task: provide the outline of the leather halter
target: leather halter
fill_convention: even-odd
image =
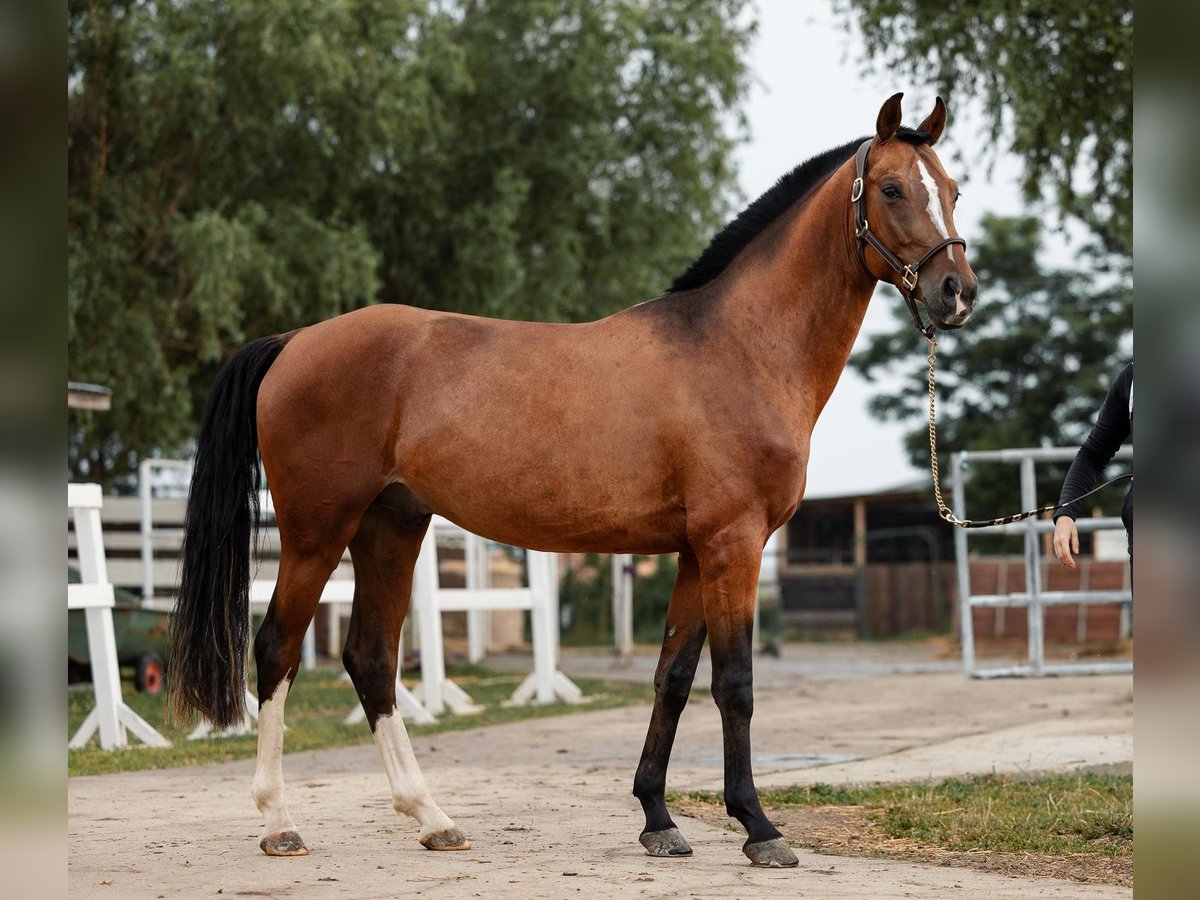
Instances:
[[[916,329],[927,339],[931,338],[937,328],[935,324],[924,325],[913,292],[917,285],[921,268],[936,254],[944,248],[957,243],[966,248],[966,241],[960,237],[948,237],[932,247],[913,264],[905,264],[870,230],[866,215],[864,177],[867,159],[873,139],[868,139],[861,144],[856,153],[855,162],[856,176],[852,186],[851,201],[854,210],[855,224],[855,234],[866,266],[864,242],[870,244],[879,254],[899,275],[903,287],[899,289],[906,302]]]

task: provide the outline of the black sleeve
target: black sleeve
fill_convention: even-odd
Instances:
[[[1077,517],[1077,503],[1068,502],[1085,494],[1095,486],[1100,475],[1120,447],[1131,435],[1130,393],[1132,388],[1133,364],[1129,363],[1114,381],[1102,406],[1096,422],[1073,462],[1064,481],[1054,519],[1066,514],[1073,519]]]

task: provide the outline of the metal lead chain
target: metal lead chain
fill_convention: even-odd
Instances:
[[[928,425],[932,479],[935,498],[940,517],[951,524],[961,527],[970,527],[970,521],[959,519],[945,504],[941,488],[937,446],[936,415],[935,411],[936,401],[935,361],[936,357],[936,335],[931,335],[926,337],[929,345],[928,369],[929,421]]]
[[[936,335],[925,335],[929,344],[928,367],[929,418],[929,437],[933,486],[939,517],[950,524],[964,528],[983,528],[1009,524],[1043,514],[1078,502],[1121,480],[1133,478],[1132,473],[1124,473],[1064,504],[1053,504],[1040,507],[1013,515],[987,520],[960,519],[946,505],[943,499],[940,483],[937,444],[935,405],[935,379]]]

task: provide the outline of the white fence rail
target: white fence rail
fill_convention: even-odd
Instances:
[[[508,702],[519,705],[534,699],[539,703],[578,702],[582,693],[557,667],[558,635],[558,604],[556,554],[525,551],[529,585],[523,588],[493,588],[480,585],[468,566],[468,588],[444,588],[440,587],[437,559],[437,539],[444,535],[460,535],[466,541],[468,562],[482,556],[483,539],[467,532],[440,516],[434,516],[423,543],[414,574],[413,601],[420,637],[422,678],[419,693],[422,704],[433,715],[440,715],[447,707],[460,714],[479,710],[465,691],[446,677],[441,613],[448,611],[486,612],[507,609],[530,611],[534,662],[534,670],[518,687]]]
[[[485,656],[492,610],[527,610],[532,614],[534,670],[515,692],[509,702],[577,702],[580,698],[579,689],[557,669],[558,631],[557,573],[554,554],[529,553],[528,562],[531,584],[522,588],[491,588],[487,542],[436,516],[424,543],[415,576],[411,613],[417,621],[422,663],[422,684],[412,693],[397,679],[397,705],[407,718],[420,723],[430,722],[448,707],[460,713],[477,709],[466,693],[446,677],[441,612],[463,611],[467,613],[469,658],[476,662]],[[166,472],[186,473],[192,465],[184,460],[150,459],[142,462],[139,471],[141,589],[146,606],[169,611],[174,606],[173,581],[163,579],[164,555],[177,555],[183,530],[173,523],[165,526],[155,521],[156,506],[164,502],[154,497],[153,486]],[[328,609],[331,655],[336,655],[335,645],[340,645],[341,615],[353,599],[354,582],[347,558],[324,587],[320,603]],[[438,582],[437,539],[461,542],[465,552],[466,589],[442,588]],[[273,577],[257,577],[251,582],[250,611],[261,612],[271,601],[276,583]],[[264,542],[270,552],[277,548],[277,531],[271,527],[274,511],[271,495],[264,490],[259,505],[264,521]],[[242,733],[252,728],[258,706],[256,697],[246,688],[247,719],[242,726],[223,733]],[[310,625],[302,650],[302,666],[312,669],[315,659],[315,628]],[[260,560],[259,571],[266,576],[275,575],[276,560]],[[209,737],[214,731],[203,722],[190,737]],[[359,705],[345,719],[349,725],[365,717]]]

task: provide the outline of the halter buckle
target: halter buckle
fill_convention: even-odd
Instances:
[[[864,185],[864,181],[861,176],[855,178],[852,187],[851,202],[856,203],[862,196]]]
[[[901,273],[902,282],[907,290],[911,292],[917,286],[919,275],[917,271],[913,270],[910,265],[906,265]]]

